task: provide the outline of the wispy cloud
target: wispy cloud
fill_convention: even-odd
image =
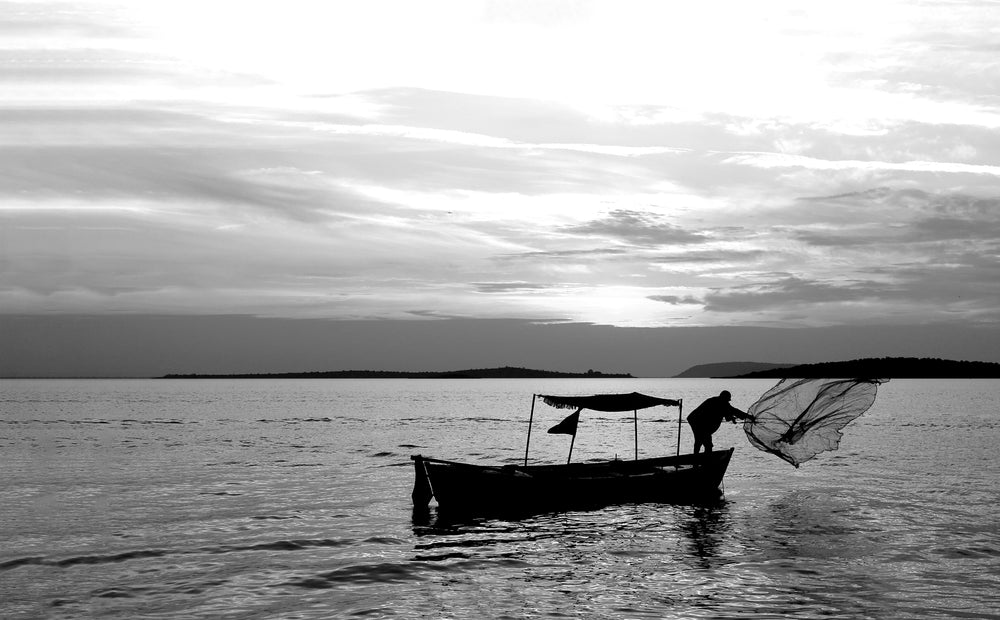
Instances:
[[[618,209],[611,211],[606,217],[581,225],[564,228],[565,232],[580,235],[590,235],[613,239],[625,243],[646,246],[657,246],[696,243],[704,240],[704,236],[698,233],[685,230],[665,221],[660,217],[652,213]]]
[[[843,171],[848,170],[871,171],[898,171],[903,172],[977,174],[996,176],[1000,175],[1000,166],[946,162],[917,161],[897,162],[849,160],[826,160],[808,157],[775,153],[746,153],[733,155],[724,162],[766,168],[787,168],[798,167],[819,170]]]

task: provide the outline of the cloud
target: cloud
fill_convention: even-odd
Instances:
[[[705,309],[714,312],[744,312],[797,306],[802,304],[841,303],[871,300],[885,294],[887,288],[885,284],[872,281],[858,282],[824,282],[796,277],[786,277],[775,282],[729,287],[727,289],[714,291],[705,296]]]
[[[82,40],[125,37],[134,35],[134,29],[120,20],[109,11],[96,7],[88,7],[78,2],[47,2],[0,2],[0,32],[10,38],[36,39],[40,36],[69,38]]]
[[[835,248],[864,247],[869,247],[874,244],[885,243],[884,231],[880,229],[873,234],[864,235],[857,232],[850,234],[839,232],[835,233],[829,232],[805,232],[801,231],[793,233],[794,238],[811,246]]]
[[[1000,321],[1000,308],[995,301],[1000,298],[1000,246],[994,243],[992,252],[984,253],[964,252],[960,251],[928,257],[923,260],[874,268],[873,272],[893,279],[898,284],[894,287],[902,301],[923,302],[936,305],[942,314],[957,313],[971,320],[985,320]]]
[[[664,303],[671,305],[702,305],[703,301],[700,299],[693,296],[660,295],[652,295],[647,297],[647,299]]]
[[[914,223],[909,238],[915,241],[949,241],[988,240],[995,241],[1000,239],[1000,213],[990,218],[955,218],[939,217],[923,219]]]
[[[518,281],[514,282],[480,282],[472,283],[472,285],[478,292],[485,293],[527,292],[537,290],[545,290],[553,287],[551,285]]]
[[[26,87],[37,93],[58,93],[68,101],[92,99],[129,99],[116,94],[115,87],[133,92],[145,88],[157,89],[161,92],[165,89],[200,89],[204,90],[226,88],[238,89],[259,87],[274,84],[271,80],[250,74],[207,69],[183,63],[167,56],[114,49],[27,49],[1,51],[4,61],[0,66],[0,84]],[[109,90],[100,93],[94,86],[98,86]]]
[[[362,211],[375,203],[352,192],[301,174],[279,174],[258,169],[234,170],[229,168],[231,158],[221,149],[211,150],[190,148],[94,147],[8,147],[5,151],[7,169],[0,179],[0,193],[22,202],[30,198],[36,207],[43,208],[48,201],[67,199],[99,203],[128,202],[160,203],[165,210],[229,217],[218,212],[221,205],[244,207],[243,212],[229,215],[238,217],[249,215],[247,209],[254,209],[274,217],[303,221],[318,221],[330,219],[331,215]]]
[[[883,187],[870,190],[822,198],[807,198],[799,201],[813,204],[839,214],[842,218],[837,230],[806,228],[792,229],[794,238],[814,246],[843,247],[879,246],[884,247],[898,247],[909,244],[960,241],[970,242],[1000,240],[1000,198],[971,196],[960,192],[946,193],[933,193],[915,189],[895,189]],[[938,254],[944,248],[928,247],[923,251]]]
[[[5,62],[0,67],[0,82],[24,82],[33,83],[68,82],[89,83],[95,81],[118,80],[134,80],[143,76],[163,74],[162,67],[156,67],[152,58],[138,59],[135,54],[112,50],[78,50],[68,53],[64,50],[5,50],[3,54]],[[161,66],[165,59],[160,59]]]
[[[288,316],[371,317],[513,316],[631,324],[825,323],[899,320],[987,321],[997,296],[999,122],[990,102],[994,18],[980,6],[950,3],[956,16],[936,5],[839,6],[806,13],[781,5],[770,12],[735,4],[721,23],[715,10],[592,5],[563,17],[518,7],[518,19],[401,5],[406,19],[387,24],[379,6],[247,6],[212,2],[101,6],[14,2],[0,18],[6,42],[1,132],[0,209],[5,244],[0,284],[5,309],[210,312],[233,311]],[[665,68],[659,59],[683,56],[694,60]],[[858,39],[859,17],[872,26]]]
[[[699,243],[705,240],[705,235],[688,231],[663,221],[661,216],[648,212],[619,209],[611,212],[605,217],[582,225],[567,227],[562,231],[576,235],[607,237],[631,245],[654,246]]]
[[[1000,322],[1000,311],[995,303],[1000,294],[1000,258],[965,255],[953,257],[951,262],[939,264],[932,261],[872,267],[871,273],[876,279],[853,280],[849,279],[822,280],[777,274],[772,279],[758,278],[758,283],[713,289],[704,298],[705,310],[710,313],[738,315],[745,321],[753,321],[792,324],[842,324],[902,321],[950,321],[959,315],[969,322],[992,323]]]
[[[777,153],[739,153],[727,157],[725,163],[736,164],[768,169],[773,168],[805,168],[815,170],[842,171],[849,170],[915,172],[929,173],[979,174],[993,176],[1000,176],[1000,166],[946,162],[924,161],[892,162],[861,160],[828,160],[810,157]]]
[[[353,124],[334,124],[326,122],[291,121],[281,122],[276,120],[275,124],[343,135],[398,137],[416,141],[436,142],[450,145],[494,149],[514,149],[524,151],[548,150],[553,151],[571,151],[620,157],[635,157],[689,152],[691,149],[663,146],[634,146],[615,144],[603,144],[544,142],[523,142],[481,133],[407,125]]]
[[[929,162],[973,165],[996,160],[1000,153],[1000,128],[961,124],[962,116],[944,124],[901,119],[864,121],[853,128],[817,120],[805,121],[775,116],[752,116],[722,112],[703,113],[693,117],[679,117],[667,106],[624,104],[586,109],[545,101],[410,89],[373,90],[363,94],[381,108],[385,121],[493,136],[504,136],[519,143],[541,145],[575,145],[627,155],[690,154],[702,159],[707,153],[735,165],[750,165],[756,156],[771,169],[793,167],[850,172],[858,168],[857,162],[877,162],[865,167],[875,171],[906,172],[899,162],[914,162],[913,171],[926,171]],[[662,170],[665,162],[658,159],[650,164]],[[684,162],[681,158],[677,163],[667,162],[669,169]]]
[[[548,250],[524,252],[512,254],[507,254],[496,256],[497,260],[505,261],[508,260],[553,259],[557,260],[562,259],[567,259],[594,258],[599,259],[620,256],[626,256],[629,254],[627,250],[618,248],[596,248],[594,249],[568,250]]]
[[[858,80],[876,80],[883,88],[899,92],[916,93],[936,100],[969,101],[978,100],[987,105],[997,91],[998,46],[994,42],[995,13],[989,3],[969,2],[949,2],[946,9],[934,17],[933,27],[910,28],[897,34],[897,44],[884,50],[881,62],[875,66],[862,62],[844,63],[853,68],[845,71],[845,79]]]
[[[382,184],[390,183],[412,189],[439,189],[496,192],[513,191],[529,194],[606,191],[652,181],[653,171],[641,159],[649,153],[674,153],[672,148],[550,143],[519,143],[500,137],[432,128],[362,124],[337,124],[297,121],[291,122],[254,119],[241,122],[249,134],[266,136],[277,130],[297,146],[296,154],[287,157],[305,161],[300,166],[323,167],[335,163],[341,175]]]
[[[649,257],[650,262],[665,264],[687,264],[691,263],[700,264],[733,263],[752,263],[765,257],[772,253],[765,249],[756,249],[752,250],[710,250],[687,252],[683,253],[654,255]]]

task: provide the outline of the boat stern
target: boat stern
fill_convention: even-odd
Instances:
[[[423,508],[428,506],[430,501],[434,494],[426,468],[424,458],[420,455],[410,455],[414,465],[414,485],[411,494],[412,501],[415,508]]]

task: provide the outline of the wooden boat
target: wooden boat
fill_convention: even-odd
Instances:
[[[681,401],[633,393],[570,397],[534,395],[523,464],[479,465],[413,455],[415,481],[412,496],[415,509],[425,509],[433,498],[437,503],[439,512],[466,513],[509,513],[590,508],[623,503],[666,502],[696,502],[716,500],[721,497],[720,486],[733,453],[733,448],[709,453],[680,455]],[[573,442],[566,464],[527,465],[535,402],[538,398],[555,407],[576,408],[576,411],[548,432],[572,434],[574,443],[580,412],[585,409],[608,412],[632,410],[636,426],[636,459],[578,463],[571,463]],[[655,406],[678,406],[678,446],[676,455],[638,459],[638,410]]]

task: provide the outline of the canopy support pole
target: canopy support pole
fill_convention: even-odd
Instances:
[[[637,414],[637,410],[634,410],[633,415],[634,413],[634,424],[635,446],[635,460],[638,460],[638,431]]]
[[[572,436],[571,440],[571,444],[569,450],[569,454],[567,460],[567,465],[569,465],[571,459],[573,448],[575,441],[576,434],[574,433]]]
[[[536,394],[533,394],[530,412],[525,452],[524,461],[524,466],[527,466],[528,462],[528,454],[530,442],[531,431],[533,420],[533,414],[535,403],[537,396]],[[574,437],[575,440],[575,434]]]
[[[682,421],[683,401],[678,399],[678,421],[677,442],[677,446],[676,455],[679,456],[680,454],[681,434],[682,428]]]

